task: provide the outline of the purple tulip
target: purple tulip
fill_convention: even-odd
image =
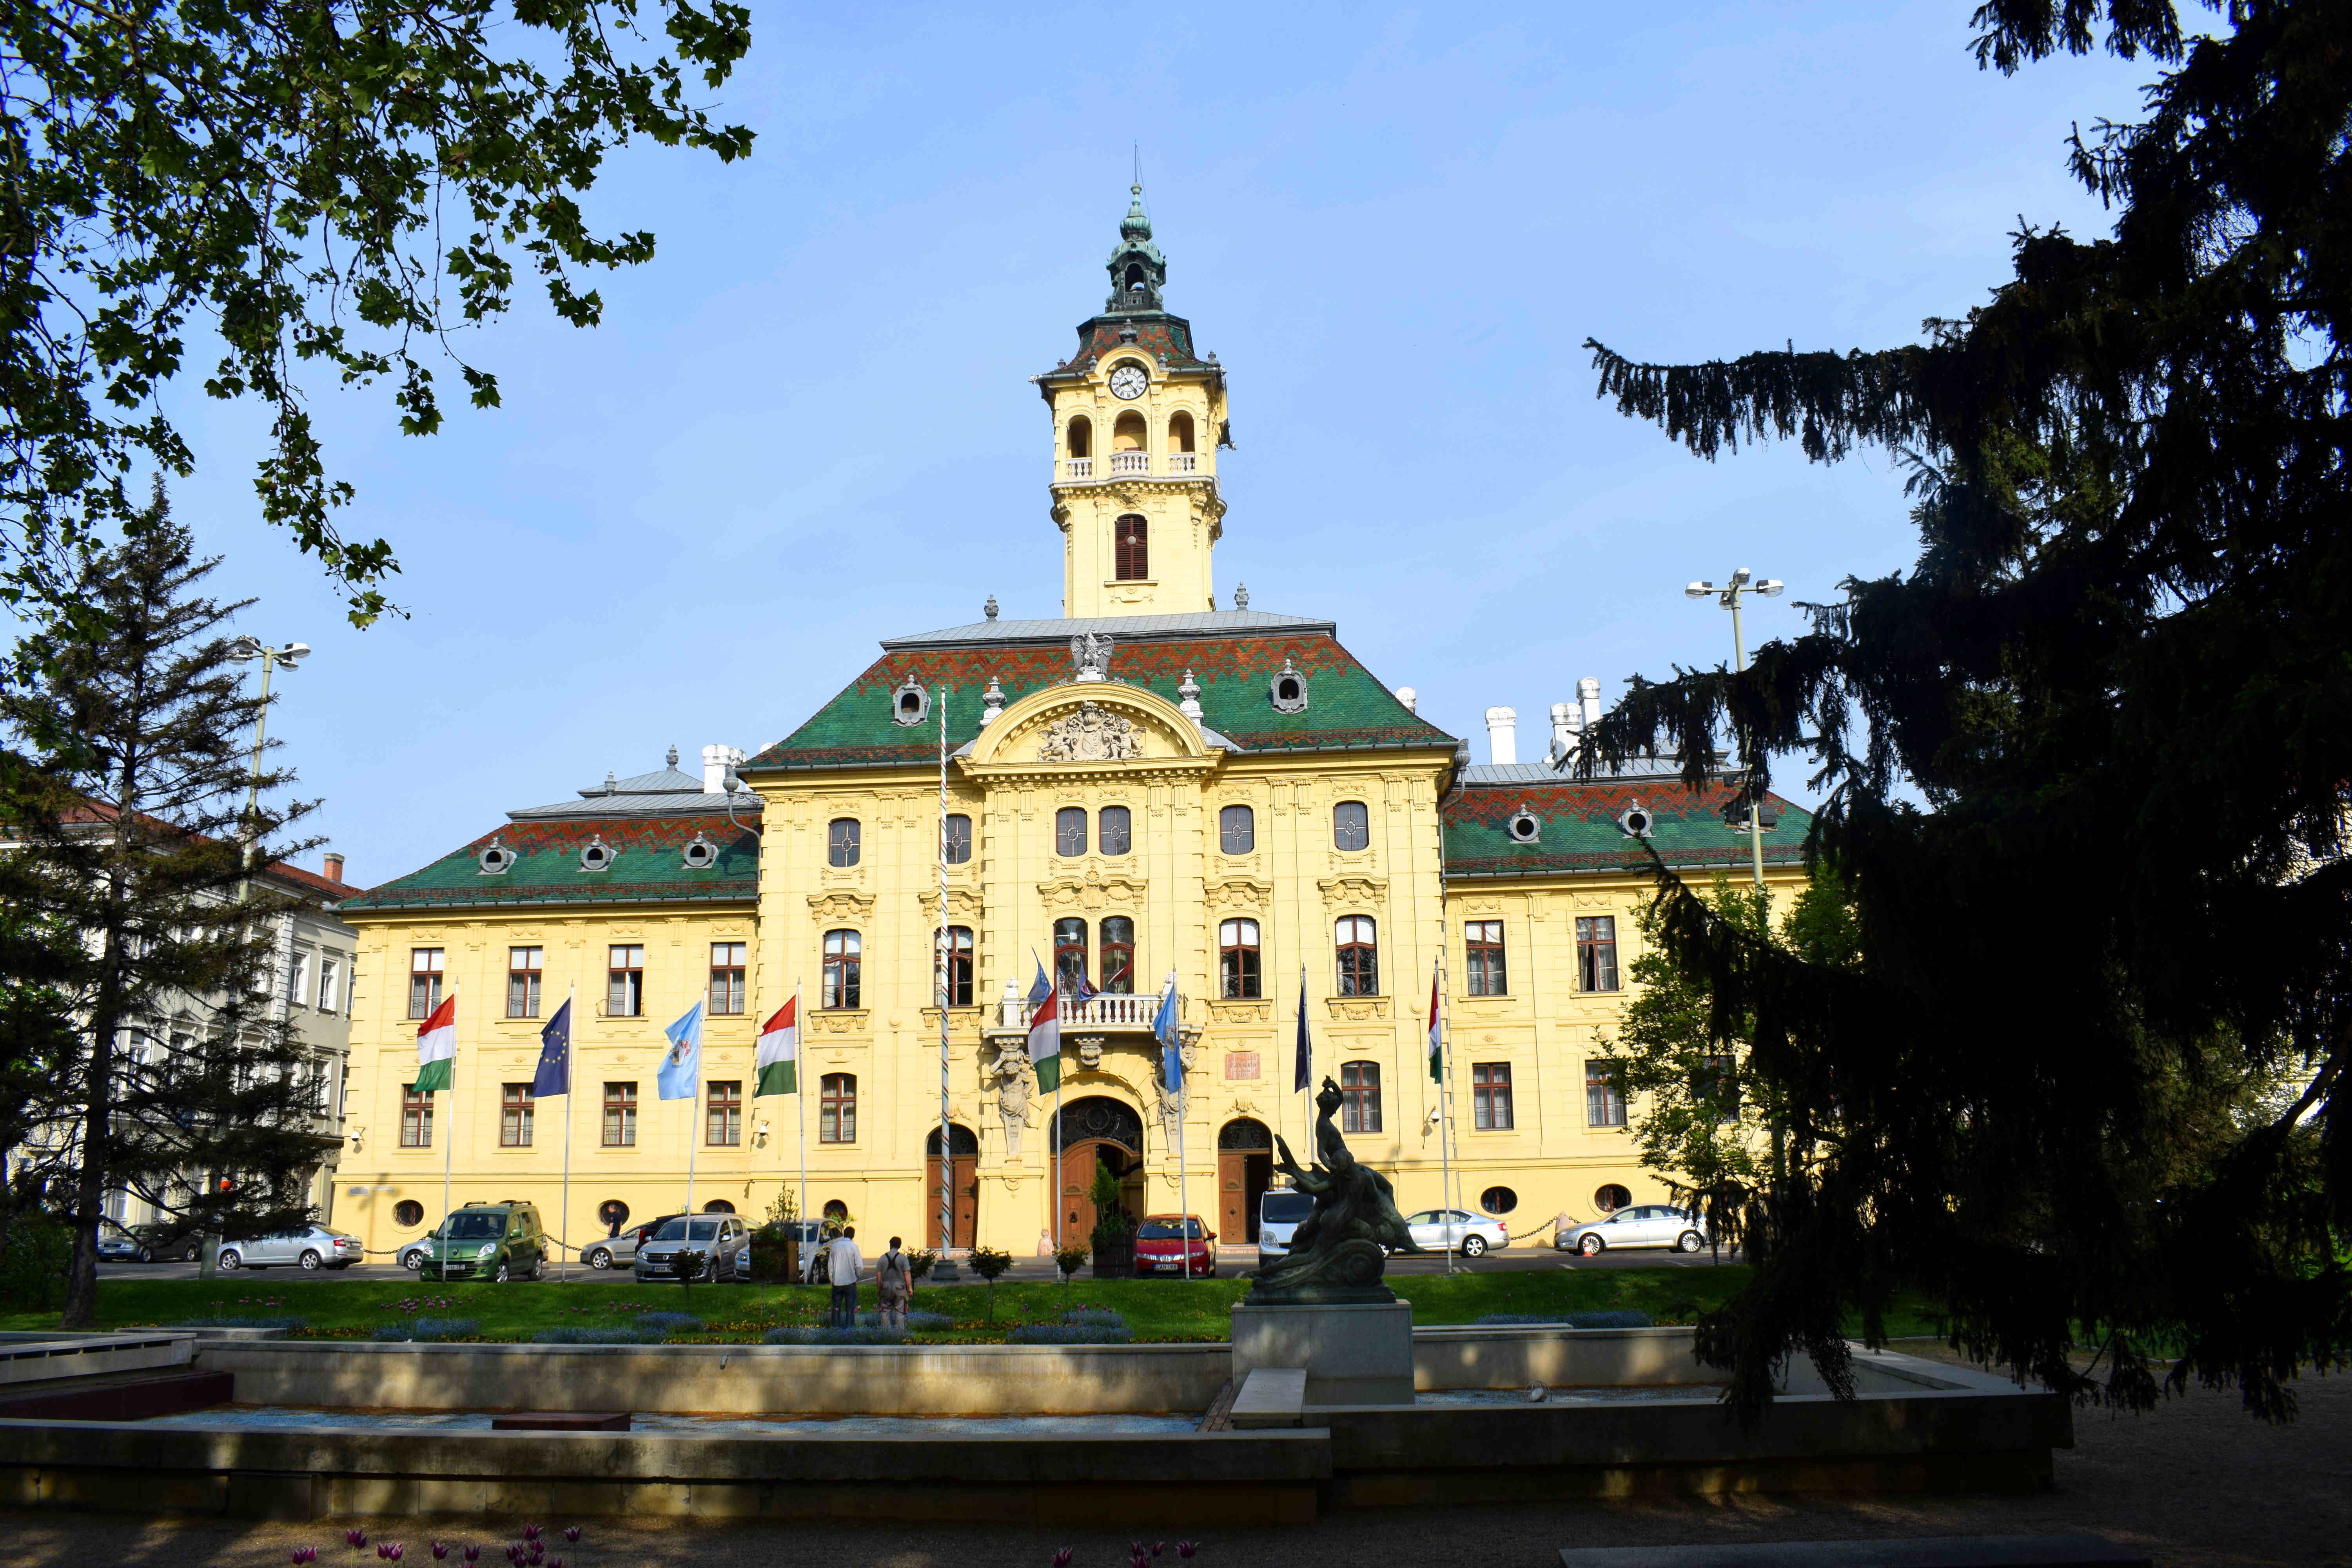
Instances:
[[[402,1543],[393,1542],[385,1551],[384,1555],[388,1561],[396,1563],[400,1562],[404,1554],[404,1547]]]
[[[430,1552],[436,1561],[446,1559],[450,1550],[448,1544],[436,1541],[430,1543]]]
[[[1052,1568],[1068,1568],[1074,1557],[1073,1549],[1066,1547],[1055,1551],[1052,1560]]]
[[[480,1549],[478,1544],[468,1543],[462,1548],[462,1556],[465,1563],[470,1564],[478,1563]]]
[[[576,1524],[564,1529],[563,1533],[567,1542],[576,1543],[580,1541],[582,1534],[582,1528]]]
[[[357,1529],[349,1529],[343,1534],[348,1544],[355,1550],[363,1548],[367,1543],[367,1538],[363,1531]]]
[[[564,1560],[560,1556],[548,1559],[548,1568],[564,1568]]]
[[[299,1568],[302,1564],[315,1561],[317,1554],[315,1547],[298,1547],[291,1550],[290,1562]]]
[[[1150,1553],[1153,1558],[1157,1558],[1163,1554],[1167,1544],[1163,1542],[1155,1542],[1150,1549]]]
[[[541,1529],[537,1523],[525,1526],[523,1532],[523,1537],[526,1542],[536,1542],[541,1538]]]
[[[1187,1541],[1179,1542],[1176,1549],[1180,1557],[1188,1561],[1196,1554],[1199,1549],[1198,1542]]]

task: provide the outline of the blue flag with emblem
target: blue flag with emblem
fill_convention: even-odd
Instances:
[[[1166,981],[1153,1026],[1153,1032],[1162,1049],[1162,1084],[1171,1094],[1180,1093],[1182,1086],[1182,1067],[1175,973],[1171,970]]]
[[[533,1086],[533,1099],[569,1095],[571,1001],[567,998],[541,1031],[542,1048],[538,1060]]]
[[[664,1032],[672,1043],[657,1071],[658,1097],[663,1100],[691,1099],[698,1097],[699,1058],[703,1026],[703,1005],[698,1000],[689,1011]]]
[[[1035,977],[1026,997],[1028,1013],[1034,1014],[1053,993],[1053,988],[1042,963],[1033,950],[1033,962],[1036,966]]]

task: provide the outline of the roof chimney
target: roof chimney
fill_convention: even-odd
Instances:
[[[703,769],[703,794],[727,794],[726,778],[731,768],[746,761],[746,754],[741,749],[716,743],[702,747]]]
[[[1410,713],[1417,714],[1417,693],[1413,688],[1408,686],[1396,689],[1395,696]]]
[[[1508,706],[1498,706],[1486,709],[1485,717],[1490,741],[1490,762],[1496,766],[1513,765],[1516,762],[1516,710]]]
[[[1563,702],[1552,704],[1549,710],[1552,738],[1550,757],[1556,763],[1572,757],[1580,743],[1580,712],[1577,705]]]
[[[341,853],[330,851],[322,856],[323,875],[327,880],[339,885],[344,884],[345,858]]]
[[[1583,712],[1583,729],[1588,735],[1599,726],[1601,717],[1600,696],[1601,684],[1597,678],[1587,677],[1580,679],[1577,687],[1578,694]]]

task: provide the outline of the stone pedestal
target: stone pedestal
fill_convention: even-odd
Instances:
[[[1240,1381],[1258,1368],[1297,1369],[1307,1373],[1306,1403],[1311,1405],[1406,1405],[1413,1402],[1414,1369],[1411,1309],[1406,1300],[1375,1303],[1237,1306],[1232,1310],[1232,1376]]]

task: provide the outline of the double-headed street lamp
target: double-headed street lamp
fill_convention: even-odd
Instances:
[[[1777,579],[1753,580],[1750,569],[1744,566],[1738,568],[1722,589],[1709,582],[1692,582],[1685,590],[1687,596],[1696,600],[1717,595],[1720,605],[1731,612],[1735,647],[1735,670],[1744,672],[1747,667],[1741,614],[1742,600],[1749,594],[1772,598],[1784,591],[1784,584]],[[1756,786],[1752,767],[1751,776],[1746,790],[1755,883],[1760,889],[1764,884],[1760,791]]]

